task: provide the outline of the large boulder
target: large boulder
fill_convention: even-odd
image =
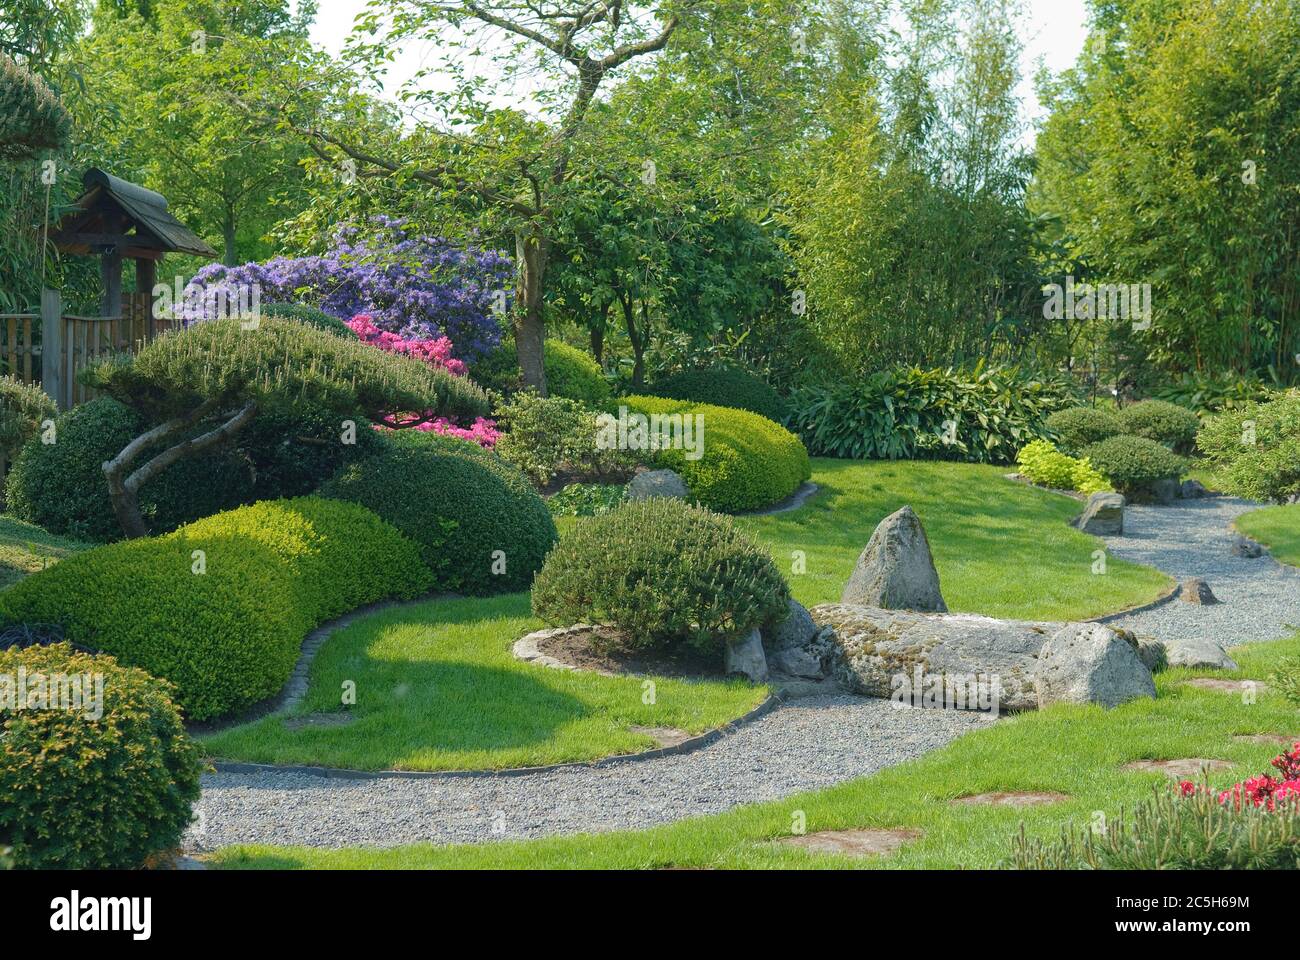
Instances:
[[[947,677],[962,681],[997,681],[1001,708],[1012,710],[1035,708],[1039,702],[1034,682],[1040,648],[1061,624],[1002,620],[967,614],[935,614],[842,603],[820,605],[810,610],[814,622],[833,631],[833,677],[852,691],[874,697],[890,698],[902,685],[914,688],[918,669],[924,678]]]
[[[691,499],[691,494],[684,480],[678,473],[670,469],[647,470],[634,476],[626,487],[626,496],[632,500],[646,499],[654,497],[682,499]]]
[[[1205,638],[1182,638],[1165,641],[1167,661],[1170,666],[1194,668],[1237,669],[1238,665],[1218,642]]]
[[[808,611],[796,601],[790,600],[788,618],[763,630],[763,643],[768,665],[773,672],[793,677],[820,680],[828,675],[832,645],[826,632],[814,623]]]
[[[889,609],[946,612],[947,608],[941,594],[939,578],[921,522],[910,506],[905,506],[880,522],[860,556],[842,595],[841,603]]]
[[[727,642],[724,658],[724,668],[726,675],[739,674],[756,683],[767,681],[769,675],[767,663],[759,630],[755,628],[746,634]]]
[[[1139,697],[1156,697],[1155,685],[1150,669],[1142,662],[1133,639],[1099,623],[1066,624],[1043,645],[1038,661],[1035,683],[1040,707],[1059,702],[1076,703],[1097,703],[1109,708]]]
[[[1117,536],[1123,533],[1124,508],[1126,504],[1125,498],[1120,494],[1112,492],[1098,492],[1091,495],[1082,513],[1075,521],[1075,526],[1083,532],[1097,536]]]

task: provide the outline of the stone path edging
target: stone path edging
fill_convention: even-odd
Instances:
[[[1128,608],[1085,621],[1104,624],[1130,616],[1159,608],[1169,603],[1181,595],[1182,587],[1180,583],[1176,582],[1172,586],[1155,599],[1147,603]]]
[[[458,777],[483,778],[525,776],[579,768],[604,767],[690,753],[711,745],[737,729],[767,714],[784,700],[777,694],[770,694],[760,704],[736,719],[679,743],[630,754],[616,754],[590,761],[575,761],[539,766],[492,769],[418,771],[385,770],[379,771],[365,771],[346,768],[217,761],[211,763],[218,773],[249,774],[270,772],[299,774],[327,778],[359,780],[448,778]]]
[[[820,491],[820,486],[812,481],[806,481],[790,495],[783,500],[771,506],[756,510],[740,512],[735,516],[764,516],[778,514],[793,511],[803,506],[809,499]]]

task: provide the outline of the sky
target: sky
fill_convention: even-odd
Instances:
[[[1025,136],[1030,143],[1033,138],[1032,122],[1041,118],[1042,111],[1033,90],[1032,80],[1042,62],[1055,73],[1073,64],[1083,46],[1086,36],[1085,0],[1027,0],[1025,24],[1022,33],[1024,48],[1021,67],[1023,79],[1018,92],[1031,125]],[[365,7],[366,0],[322,0],[312,35],[314,42],[333,53],[338,53],[351,30],[354,17]],[[430,43],[412,43],[398,54],[390,69],[386,90],[391,92],[412,76],[425,62],[433,63]]]

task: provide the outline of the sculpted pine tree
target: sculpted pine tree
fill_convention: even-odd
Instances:
[[[103,466],[115,514],[127,539],[149,535],[139,504],[140,487],[178,461],[235,438],[262,411],[307,405],[339,416],[341,438],[348,420],[409,427],[436,417],[474,417],[488,412],[487,396],[467,378],[296,322],[263,318],[255,329],[245,329],[239,320],[211,320],[157,338],[133,356],[122,355],[83,370],[81,380],[138,411],[150,426]],[[393,417],[420,411],[421,418]]]

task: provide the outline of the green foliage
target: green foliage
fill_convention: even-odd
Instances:
[[[1058,447],[1070,456],[1077,456],[1085,447],[1125,432],[1119,417],[1112,411],[1091,407],[1073,407],[1050,414],[1045,421],[1047,432],[1056,438]]]
[[[87,369],[82,379],[157,421],[193,411],[203,404],[228,405],[256,402],[260,410],[316,405],[342,415],[356,415],[373,419],[400,411],[431,410],[448,417],[486,415],[488,406],[484,393],[465,378],[414,360],[289,320],[264,317],[255,330],[244,330],[237,319],[203,321],[154,339],[131,357],[118,357]]]
[[[598,623],[615,626],[632,645],[645,647],[683,645],[721,657],[726,641],[784,617],[790,593],[768,552],[739,532],[730,519],[674,500],[656,498],[627,502],[609,513],[580,521],[547,558],[533,585],[533,612],[551,624]]]
[[[447,442],[436,435],[404,430],[388,435],[381,452],[346,467],[320,489],[323,495],[356,502],[374,511],[419,544],[424,563],[434,572],[436,589],[479,594],[526,589],[556,539],[556,526],[547,508],[524,475],[497,456],[462,441]],[[502,572],[496,551],[505,553]]]
[[[809,385],[794,390],[790,402],[790,426],[801,435],[813,455],[857,459],[950,459],[984,463],[1011,463],[1023,444],[1046,433],[1046,417],[1074,403],[1074,389],[1065,382],[1038,378],[1016,367],[983,369],[982,365],[971,372],[901,367],[876,373],[862,381]],[[955,424],[955,434],[948,433],[948,423]]]
[[[747,410],[779,423],[783,421],[785,413],[784,404],[774,389],[756,375],[734,367],[715,367],[707,369],[687,370],[657,381],[649,392],[656,396],[691,401]]]
[[[169,698],[170,687],[140,670],[120,666],[112,657],[81,654],[65,643],[0,651],[0,674],[14,679],[21,668],[29,675],[62,673],[67,678],[82,677],[83,709],[14,709],[0,705],[0,848],[11,847],[12,866],[27,869],[136,869],[178,847],[200,793],[200,753],[183,726],[179,712]],[[102,702],[92,702],[102,691]]]
[[[1074,490],[1087,494],[1111,490],[1110,485],[1100,473],[1094,469],[1087,458],[1077,459],[1060,452],[1049,441],[1035,440],[1023,447],[1017,458],[1017,467],[1024,477],[1034,483],[1057,489]]]
[[[1028,838],[1023,829],[1013,842],[1009,868],[1024,870],[1239,870],[1300,869],[1300,806],[1285,802],[1275,811],[1247,804],[1241,809],[1218,802],[1217,794],[1203,791],[1179,797],[1170,787],[1158,788],[1151,799],[1136,805],[1131,813],[1121,812],[1100,835],[1089,825],[1063,827],[1061,838],[1054,843]]]
[[[539,486],[546,486],[558,475],[600,480],[625,478],[636,465],[636,457],[613,448],[599,449],[596,444],[597,414],[575,401],[555,396],[541,398],[533,391],[520,391],[499,406],[497,412],[498,427],[504,431],[494,448],[501,457],[521,470]]]
[[[1142,401],[1124,408],[1118,414],[1124,433],[1157,441],[1180,453],[1189,453],[1193,447],[1200,422],[1195,413],[1183,407],[1164,401],[1151,399]]]
[[[807,450],[797,436],[772,421],[745,410],[661,398],[631,396],[615,401],[620,409],[626,407],[629,415],[645,415],[653,429],[655,417],[695,417],[702,426],[702,433],[697,434],[698,456],[683,447],[668,447],[653,454],[656,465],[679,472],[697,501],[710,509],[726,512],[737,512],[770,506],[793,493],[812,474]],[[614,429],[602,423],[601,432]]]
[[[121,531],[110,504],[102,463],[114,456],[147,427],[139,415],[115,400],[102,396],[60,415],[54,422],[55,443],[44,443],[39,435],[29,440],[17,457],[6,480],[6,499],[9,511],[22,520],[77,539],[103,542],[120,537]],[[217,450],[204,456],[180,461],[142,486],[140,491],[142,512],[153,531],[164,532],[180,524],[233,506],[252,497],[253,486],[248,467],[229,451]]]
[[[292,410],[274,409],[258,416],[238,434],[234,442],[235,453],[247,466],[252,475],[252,486],[241,502],[300,496],[314,492],[320,484],[346,465],[373,454],[382,446],[382,439],[366,420],[357,418],[349,427],[344,418],[319,405],[303,404]]]
[[[1037,141],[1038,166],[1032,207],[1063,252],[1063,270],[1094,283],[1152,284],[1150,327],[1140,331],[1121,319],[1098,324],[1095,335],[1107,350],[1137,359],[1139,366],[1178,373],[1195,369],[1247,373],[1273,366],[1285,373],[1295,371],[1293,357],[1300,352],[1300,287],[1294,284],[1300,253],[1292,232],[1300,212],[1300,161],[1294,133],[1300,123],[1300,63],[1292,54],[1300,45],[1300,20],[1293,0],[1165,0],[1098,5],[1093,37],[1073,69],[1045,85],[1041,97],[1051,113]]]
[[[307,324],[348,339],[356,339],[356,334],[340,319],[316,307],[300,303],[269,303],[261,306],[261,316],[286,318]]]
[[[624,485],[588,483],[574,483],[565,486],[547,499],[547,506],[553,516],[578,516],[583,517],[600,515],[608,512],[622,503],[625,497],[625,489]]]
[[[546,376],[548,396],[573,400],[588,406],[598,405],[610,397],[611,389],[599,366],[589,354],[558,340],[548,339],[543,344],[543,364]],[[520,372],[516,347],[512,338],[505,338],[498,347],[470,366],[470,375],[473,380],[492,390],[509,395],[521,390]]]
[[[1150,493],[1151,486],[1157,481],[1169,478],[1176,480],[1186,473],[1188,462],[1157,442],[1140,437],[1123,435],[1110,438],[1088,446],[1083,451],[1084,457],[1120,492],[1128,496],[1144,496]]]
[[[1275,392],[1276,382],[1271,387],[1258,377],[1236,375],[1226,372],[1216,374],[1196,371],[1189,371],[1177,377],[1165,378],[1148,391],[1153,398],[1164,400],[1194,411],[1203,418],[1226,408],[1234,408],[1252,401],[1265,401]]]
[[[0,451],[11,457],[36,434],[44,420],[54,418],[57,414],[56,406],[39,386],[24,383],[10,376],[0,377]]]
[[[431,578],[412,545],[381,519],[351,506],[309,498],[245,507],[203,520],[164,536],[123,541],[78,554],[0,593],[0,616],[6,623],[45,622],[62,624],[70,641],[112,654],[125,664],[140,667],[175,684],[177,701],[189,719],[199,721],[230,715],[278,692],[291,674],[303,636],[322,619],[352,606],[392,596],[411,597],[426,589]]]
[[[1197,437],[1197,447],[1215,466],[1224,483],[1227,492],[1250,499],[1283,502],[1300,494],[1300,391],[1293,391],[1266,402],[1253,402],[1222,412],[1205,423]]]
[[[65,146],[71,130],[71,118],[59,100],[42,79],[0,52],[0,162],[10,163],[32,159],[44,152],[58,150]]]
[[[1300,705],[1300,658],[1289,657],[1280,660],[1274,673],[1269,676],[1269,684],[1291,702]]]

